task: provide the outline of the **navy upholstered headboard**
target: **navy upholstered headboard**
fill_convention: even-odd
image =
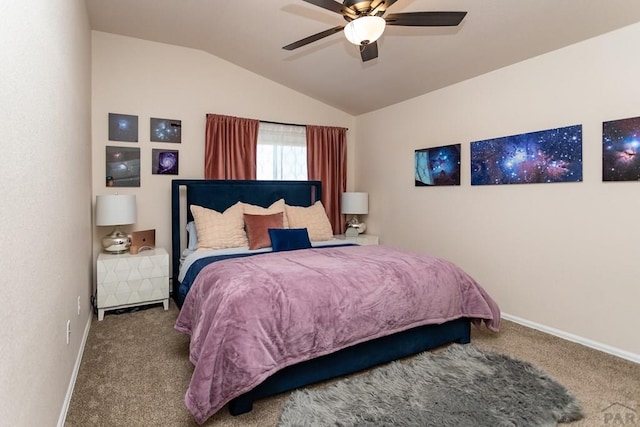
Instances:
[[[173,294],[175,298],[179,284],[177,279],[179,271],[179,263],[181,251],[180,238],[185,226],[180,224],[181,203],[186,203],[187,222],[193,219],[189,206],[193,204],[209,208],[221,212],[239,201],[260,206],[267,207],[277,200],[284,199],[286,204],[294,206],[310,206],[316,201],[321,199],[321,181],[269,181],[247,180],[172,180],[171,198],[172,226],[172,257],[173,279]]]

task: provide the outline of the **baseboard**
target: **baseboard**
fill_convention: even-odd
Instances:
[[[606,353],[640,364],[640,354],[636,354],[611,346],[591,340],[569,333],[534,322],[511,315],[502,312],[501,316],[505,319],[521,325],[547,333],[569,341],[577,343]]]
[[[84,350],[88,336],[93,317],[92,313],[90,313],[84,332],[74,367],[67,391],[60,414],[57,426],[60,427],[64,427],[67,413],[69,407],[77,377],[80,367]]]

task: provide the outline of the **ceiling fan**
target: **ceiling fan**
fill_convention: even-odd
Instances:
[[[432,26],[458,26],[468,12],[413,12],[384,15],[388,8],[398,0],[344,0],[342,4],[332,0],[302,0],[308,3],[342,15],[348,23],[345,25],[337,26],[302,39],[283,47],[286,50],[293,50],[314,42],[338,32],[343,31],[347,39],[353,44],[360,46],[361,57],[363,62],[378,58],[377,40],[383,33],[386,25],[431,27]]]

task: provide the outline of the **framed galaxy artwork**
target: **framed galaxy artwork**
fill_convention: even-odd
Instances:
[[[138,142],[138,116],[132,115],[109,113],[108,116],[109,140],[113,141],[134,142]]]
[[[151,141],[156,142],[181,143],[181,120],[162,119],[156,118],[150,118],[150,137]]]
[[[140,149],[136,147],[124,147],[106,146],[106,185],[116,187],[140,187]]]
[[[415,172],[415,186],[441,186],[460,185],[460,158],[461,144],[415,150],[414,168]]]
[[[480,141],[471,143],[471,185],[481,185],[571,182],[582,182],[582,124],[559,128]]]
[[[177,150],[152,149],[152,174],[178,175],[179,165],[179,154]]]
[[[640,117],[604,122],[602,135],[603,141],[603,181],[636,181],[640,180]]]

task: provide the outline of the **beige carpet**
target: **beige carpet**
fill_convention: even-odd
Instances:
[[[66,426],[196,426],[183,401],[184,393],[188,385],[192,370],[188,357],[188,337],[174,331],[173,324],[178,312],[176,305],[172,304],[167,312],[159,306],[126,314],[106,314],[103,322],[93,320],[66,420]],[[585,406],[586,419],[570,425],[587,427],[614,425],[616,420],[632,420],[640,427],[640,365],[611,356],[504,320],[500,334],[494,334],[472,328],[472,345],[500,352],[536,364],[572,391]],[[236,417],[230,416],[226,407],[207,421],[206,426],[274,426],[288,393],[255,402],[253,412]]]

